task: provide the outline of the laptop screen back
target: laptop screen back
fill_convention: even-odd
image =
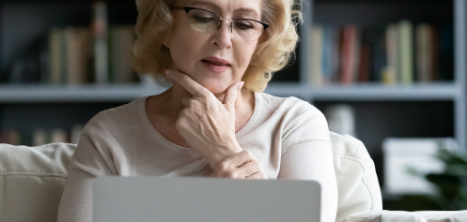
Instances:
[[[320,186],[317,182],[311,181],[281,180],[240,180],[213,178],[196,178],[192,177],[178,178],[156,177],[98,177],[94,182],[94,191],[93,196],[94,200],[93,211],[94,222],[181,222],[185,221],[198,222],[291,222],[319,222],[320,214]]]

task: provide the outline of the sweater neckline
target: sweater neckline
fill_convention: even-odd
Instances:
[[[170,141],[163,136],[154,128],[149,120],[148,116],[146,112],[146,101],[150,96],[145,96],[139,100],[138,106],[140,117],[143,123],[150,134],[154,136],[157,141],[161,143],[166,147],[174,151],[181,153],[187,154],[193,157],[197,158],[201,158],[203,157],[196,149],[183,147],[176,144]],[[252,127],[251,125],[255,122],[258,117],[259,104],[259,100],[258,96],[260,96],[258,92],[254,92],[254,99],[255,101],[253,113],[249,120],[247,122],[242,129],[235,134],[237,139],[244,135]]]

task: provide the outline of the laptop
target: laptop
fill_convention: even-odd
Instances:
[[[99,177],[94,179],[93,190],[93,222],[221,222],[320,222],[320,199],[321,189],[319,183],[312,181],[286,180],[242,180],[218,178],[207,178],[185,177],[181,178],[153,177]]]

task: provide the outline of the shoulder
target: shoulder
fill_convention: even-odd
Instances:
[[[144,102],[146,97],[144,97],[132,101],[124,105],[117,107],[108,109],[100,112],[91,118],[89,122],[84,126],[84,131],[89,131],[95,133],[96,130],[100,133],[113,131],[117,130],[126,129],[129,125],[133,125],[137,124],[140,119],[141,109],[140,105]]]
[[[308,102],[293,96],[289,97],[278,97],[263,93],[259,93],[259,97],[260,101],[268,106],[272,114],[267,116],[274,116],[279,120],[284,146],[288,146],[305,141],[319,140],[322,141],[329,141],[329,131],[326,119],[320,110]]]
[[[286,119],[293,119],[298,118],[313,119],[315,118],[320,119],[324,119],[324,116],[321,111],[314,106],[308,102],[301,99],[293,96],[285,97],[281,97],[275,96],[265,93],[257,93],[258,97],[258,101],[262,103],[271,111],[282,113]]]

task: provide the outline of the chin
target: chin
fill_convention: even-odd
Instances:
[[[230,85],[228,84],[223,84],[221,83],[208,81],[200,84],[204,86],[204,87],[214,94],[219,94],[223,93],[228,89]]]
[[[216,95],[216,94],[220,94],[225,92],[226,89],[227,91],[228,87],[212,86],[208,86],[206,87],[205,85],[205,89],[206,88],[212,93]]]

